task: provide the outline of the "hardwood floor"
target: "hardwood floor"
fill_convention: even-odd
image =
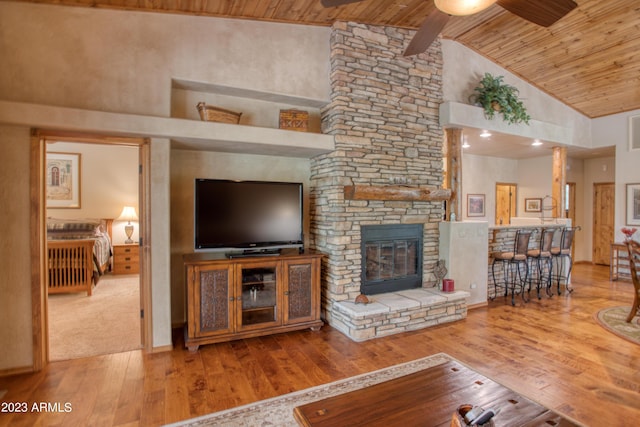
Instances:
[[[206,346],[194,354],[185,350],[179,333],[174,351],[148,355],[135,351],[50,364],[41,372],[0,379],[0,390],[9,390],[0,400],[5,410],[8,402],[27,402],[27,413],[14,414],[0,413],[0,426],[60,425],[151,426],[178,421],[317,385],[441,352],[445,352],[504,385],[586,425],[634,426],[640,416],[640,346],[621,339],[596,324],[592,317],[601,307],[631,305],[633,288],[631,282],[609,282],[607,267],[580,264],[575,267],[573,278],[574,293],[522,304],[512,308],[509,299],[498,298],[487,307],[471,310],[466,320],[409,333],[357,343],[327,325],[319,332],[303,331]],[[59,404],[61,412],[34,412],[33,403]]]

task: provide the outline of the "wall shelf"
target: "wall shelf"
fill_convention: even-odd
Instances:
[[[293,105],[301,107],[320,109],[330,102],[329,100],[309,98],[291,95],[261,91],[243,88],[233,87],[224,85],[179,79],[172,79],[172,88],[207,93],[217,94],[251,99]]]
[[[0,100],[0,123],[46,129],[64,129],[68,131],[106,134],[116,136],[155,138],[163,138],[172,140],[172,148],[177,149],[226,152],[308,158],[333,151],[335,146],[334,137],[330,135],[257,127],[163,117],[107,112]]]
[[[328,99],[315,99],[286,94],[269,92],[228,86],[210,83],[173,79],[171,86],[171,117],[190,120],[200,120],[196,106],[201,102],[214,106],[233,111],[242,113],[239,123],[241,125],[269,129],[280,129],[280,111],[293,109],[305,111],[308,116],[307,133],[322,134],[321,125],[321,109],[329,103]]]

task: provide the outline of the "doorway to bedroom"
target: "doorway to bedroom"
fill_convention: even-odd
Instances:
[[[47,318],[49,361],[55,361],[128,351],[142,348],[140,259],[139,252],[140,223],[139,218],[139,166],[140,148],[136,145],[59,140],[47,140],[45,160],[45,189],[48,257]],[[91,253],[86,256],[74,254],[80,241],[91,241]]]

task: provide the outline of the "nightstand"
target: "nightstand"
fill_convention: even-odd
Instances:
[[[113,245],[113,274],[117,275],[120,274],[139,274],[139,246],[135,244],[131,244],[127,245]]]

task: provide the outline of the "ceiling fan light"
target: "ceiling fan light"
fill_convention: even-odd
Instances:
[[[450,15],[463,16],[477,13],[487,8],[498,0],[434,0],[435,6],[441,11]]]

